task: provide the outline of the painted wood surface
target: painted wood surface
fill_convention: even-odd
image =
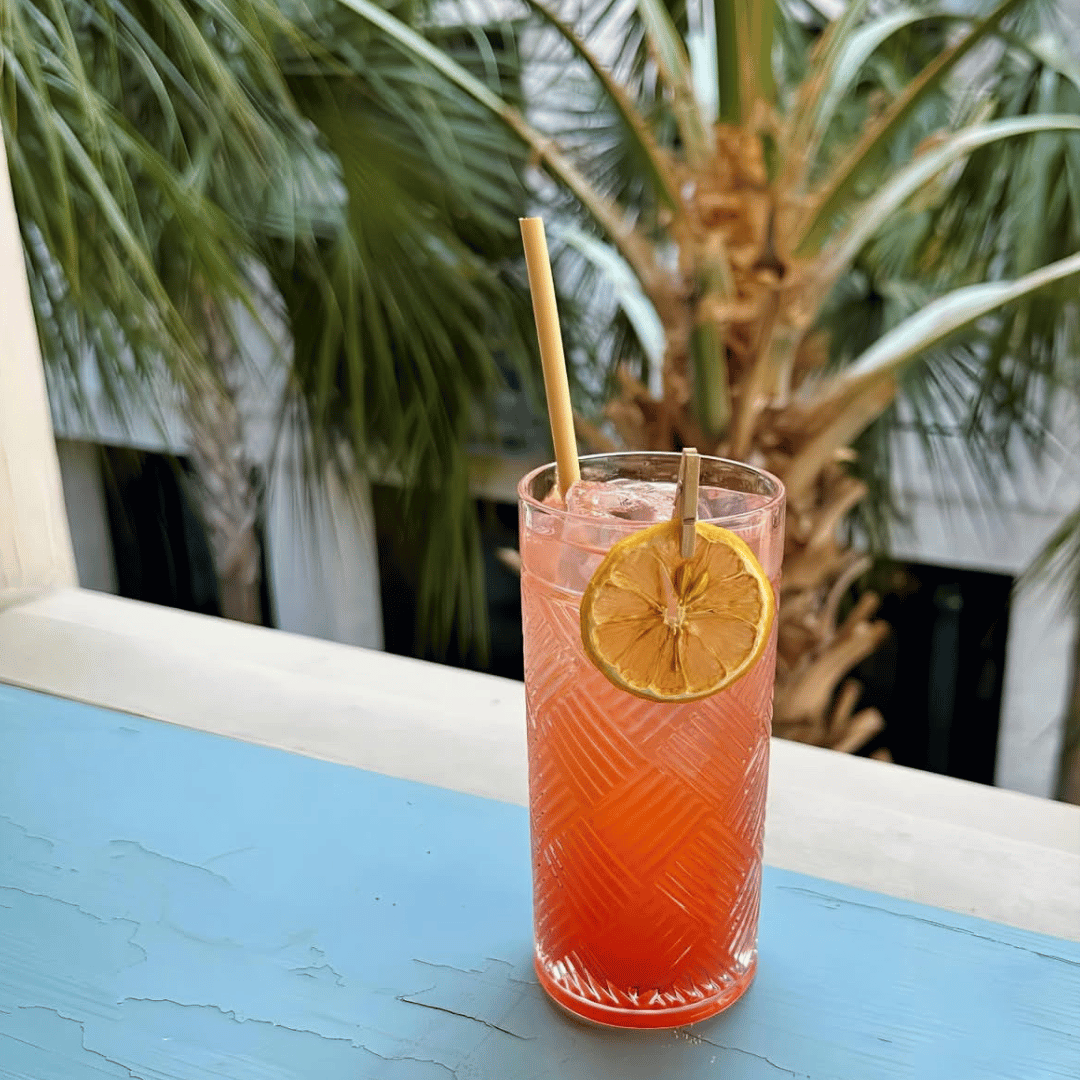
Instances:
[[[522,808],[7,687],[0,697],[0,1076],[30,1080],[339,1078],[379,1080],[581,1078],[913,1078],[927,1080],[1076,1078],[1080,1064],[1080,945],[781,870],[766,873],[759,977],[747,996],[727,1013],[690,1030],[650,1034],[613,1033],[580,1026],[550,1006],[531,975],[527,819]]]

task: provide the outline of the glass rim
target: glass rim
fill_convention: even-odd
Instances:
[[[737,513],[700,519],[710,523],[732,523],[765,516],[784,503],[786,493],[785,484],[770,471],[737,460],[709,455],[700,455],[703,462],[717,463],[750,473],[765,480],[774,490],[768,501],[757,507]],[[536,478],[547,470],[555,470],[556,462],[548,462],[531,470],[517,483],[517,494],[522,503],[566,521],[580,521],[597,523],[598,515],[575,513],[563,508],[545,503],[533,496],[528,489]],[[682,454],[671,451],[616,451],[616,452],[585,455],[579,459],[582,464],[595,461],[646,456],[678,460]],[[612,525],[636,524],[641,525],[646,524],[625,522],[618,519],[611,519]]]

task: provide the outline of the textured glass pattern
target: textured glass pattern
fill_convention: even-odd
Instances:
[[[710,1016],[737,998],[753,976],[760,891],[761,857],[776,637],[753,670],[726,691],[692,703],[668,704],[642,700],[613,686],[587,659],[580,641],[580,586],[607,543],[590,542],[589,528],[525,508],[523,515],[523,605],[537,970],[545,987],[560,1004],[589,1019],[626,1026],[671,1026]],[[775,580],[781,514],[775,512],[748,537]]]

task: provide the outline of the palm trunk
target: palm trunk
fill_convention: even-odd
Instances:
[[[866,495],[866,487],[835,464],[824,471],[812,496],[790,500],[780,614],[774,729],[779,736],[849,752],[858,751],[885,726],[877,709],[856,709],[862,686],[849,676],[852,669],[877,650],[889,631],[888,624],[874,618],[879,602],[877,595],[866,591],[841,618],[842,604],[848,592],[871,565],[871,559],[838,540],[838,533],[848,512]]]
[[[813,483],[789,492],[781,602],[778,614],[778,649],[773,729],[778,736],[848,752],[858,751],[885,727],[878,709],[856,709],[862,687],[849,673],[880,646],[890,627],[874,617],[879,600],[868,591],[843,615],[843,603],[851,588],[870,566],[871,559],[840,541],[844,519],[866,494],[866,487],[843,469],[837,454],[821,470]],[[671,433],[679,434],[694,421],[685,407],[653,400],[644,386],[622,371],[622,396],[610,405],[607,412],[628,447],[672,450]],[[776,447],[775,415],[768,425],[759,423],[754,433],[752,460],[761,461],[786,481],[785,461],[761,448]],[[813,440],[814,429],[792,410],[779,418],[785,425],[783,444],[799,449]],[[594,432],[579,428],[579,433],[595,453],[612,447],[588,437]],[[727,445],[698,442],[712,453],[730,454]]]
[[[206,352],[219,377],[206,377],[197,389],[189,389],[185,402],[185,416],[190,434],[189,453],[196,474],[195,495],[208,535],[218,587],[221,612],[224,617],[257,625],[262,622],[260,583],[261,551],[256,529],[259,511],[259,495],[245,443],[243,419],[237,406],[240,358],[220,312],[208,301],[203,302]]]
[[[745,186],[747,235],[740,238],[746,250],[759,252],[744,280],[735,274],[739,301],[712,297],[707,290],[696,309],[676,303],[659,307],[666,338],[663,399],[658,401],[625,369],[620,372],[620,396],[608,405],[607,413],[628,448],[671,450],[690,443],[708,452],[764,465],[784,481],[788,489],[784,566],[779,614],[774,730],[778,736],[850,752],[861,750],[885,725],[877,709],[857,709],[862,687],[849,673],[881,645],[890,628],[875,618],[879,598],[866,592],[846,611],[848,593],[870,566],[870,559],[842,542],[843,521],[868,491],[844,466],[853,455],[848,443],[893,401],[897,387],[889,380],[836,407],[811,407],[777,391],[777,382],[791,383],[783,363],[799,369],[823,367],[825,342],[807,332],[806,321],[773,264],[771,215],[765,207],[751,213],[764,175],[758,162]],[[712,329],[711,356],[702,359],[719,368],[729,365],[726,393],[734,407],[727,432],[720,438],[708,436],[693,413],[703,388],[694,385],[691,341],[705,329]],[[732,160],[745,160],[737,132],[721,133],[732,146]],[[675,295],[696,294],[688,286]],[[720,313],[710,318],[709,304]]]

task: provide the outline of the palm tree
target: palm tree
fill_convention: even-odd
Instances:
[[[541,109],[527,115],[371,0],[340,0],[479,104],[527,146],[545,175],[536,197],[577,222],[562,233],[578,254],[578,282],[604,275],[621,303],[602,384],[611,397],[600,425],[583,422],[581,433],[599,443],[667,449],[687,444],[766,465],[785,480],[789,505],[774,726],[781,735],[849,750],[862,746],[883,723],[874,710],[856,710],[860,688],[848,675],[884,638],[872,592],[848,599],[870,559],[851,546],[840,527],[854,516],[873,531],[883,520],[867,495],[887,491],[889,431],[902,405],[912,422],[964,429],[968,451],[990,477],[1007,463],[1008,434],[1020,432],[1036,451],[1059,394],[1074,392],[1066,364],[1076,337],[1076,305],[1068,282],[1080,269],[1080,70],[1052,44],[1053,11],[1025,9],[1022,0],[995,0],[970,13],[919,0],[899,8],[851,0],[838,18],[780,0],[717,0],[704,6],[641,0],[631,9],[597,0],[564,17],[544,0],[526,0],[547,33],[536,37],[548,51],[534,62],[558,72]]]
[[[54,379],[78,379],[88,355],[119,408],[162,371],[187,403],[209,522],[219,516],[218,573],[237,582],[237,612],[251,611],[251,525],[257,505],[232,388],[241,361],[229,314],[238,305],[281,321],[291,353],[289,402],[317,463],[395,462],[412,497],[405,508],[414,527],[435,540],[421,555],[435,642],[481,634],[476,521],[467,510],[464,435],[473,428],[474,401],[496,382],[495,354],[526,356],[512,221],[523,197],[514,165],[527,153],[554,181],[533,193],[578,223],[563,232],[581,275],[607,273],[620,303],[605,370],[581,373],[582,401],[614,388],[605,421],[626,444],[667,447],[687,442],[766,463],[787,479],[791,500],[776,720],[781,734],[852,750],[880,723],[844,675],[881,640],[868,593],[848,610],[845,595],[866,561],[838,538],[837,526],[854,512],[873,531],[888,475],[887,436],[899,390],[914,419],[961,423],[984,464],[1016,429],[1037,443],[1062,377],[1071,298],[1057,286],[1076,270],[1077,72],[1015,0],[973,17],[918,4],[882,14],[855,0],[838,21],[764,0],[719,0],[701,9],[644,0],[630,14],[603,3],[568,24],[538,2],[529,6],[561,48],[559,91],[530,122],[517,97],[517,25],[499,24],[500,50],[485,32],[452,33],[421,8],[329,0],[287,8],[262,0],[213,5],[206,0],[20,0],[2,13],[3,120],[42,334]],[[612,45],[602,64],[590,44],[600,27]],[[609,437],[582,417],[582,435]],[[981,93],[964,95],[962,73]]]
[[[288,374],[282,411],[301,435],[313,477],[327,467],[392,463],[407,495],[401,517],[419,539],[422,614],[429,647],[438,652],[453,633],[482,645],[482,582],[477,523],[468,500],[466,438],[478,430],[477,406],[499,382],[499,363],[528,365],[527,297],[515,284],[516,224],[524,196],[515,166],[522,153],[470,100],[405,57],[359,18],[330,0],[285,6],[273,0],[13,0],[0,14],[0,108],[39,328],[51,381],[82,389],[89,364],[118,414],[137,402],[158,414],[177,401],[187,423],[199,505],[208,527],[225,615],[258,620],[258,487],[236,395],[249,359],[236,327],[238,311],[255,318],[281,343]],[[456,35],[449,27],[437,39],[465,70],[482,70],[491,45],[479,29]],[[495,66],[508,86],[516,76],[509,52]],[[395,13],[410,20],[421,8],[399,3]]]

